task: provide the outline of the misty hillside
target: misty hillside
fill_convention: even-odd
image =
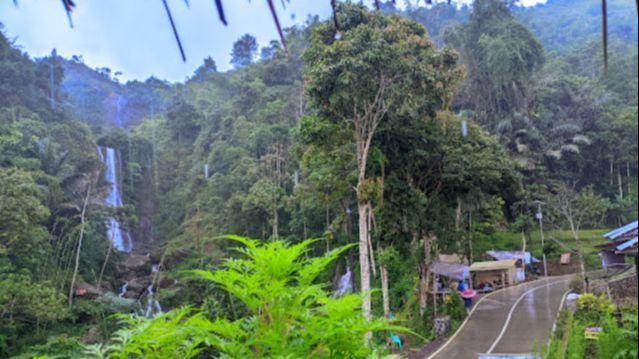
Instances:
[[[61,59],[65,72],[63,87],[68,94],[75,115],[91,124],[110,124],[118,126],[127,126],[138,123],[144,118],[164,113],[176,89],[174,84],[166,83],[159,79],[151,78],[144,81],[134,81],[124,84],[111,80],[117,78],[117,69],[100,68],[92,69],[83,64],[81,57],[76,56],[70,60]],[[597,0],[550,0],[545,4],[527,8],[514,7],[513,12],[518,19],[536,35],[546,51],[555,51],[565,58],[575,57],[575,52],[582,51],[578,56],[587,55],[588,59],[578,59],[582,63],[588,63],[588,76],[597,76],[602,67],[601,54],[596,51],[601,48],[601,3]],[[612,0],[608,4],[609,24],[609,33],[613,62],[618,52],[623,57],[627,51],[636,53],[637,33],[636,21],[633,27],[634,5],[630,0]],[[466,22],[472,9],[465,6],[459,9],[445,4],[438,4],[429,9],[422,7],[410,7],[399,14],[419,22],[425,26],[438,46],[445,46],[442,34],[447,25]],[[389,2],[383,9],[388,13],[398,13]],[[204,63],[198,70],[202,74],[207,68]],[[583,53],[587,48],[589,52]]]

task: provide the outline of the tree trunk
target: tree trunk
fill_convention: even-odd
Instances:
[[[623,184],[621,172],[620,166],[618,166],[617,169],[618,178],[618,182],[619,198],[622,199],[624,198],[623,189]]]
[[[113,245],[112,239],[109,239],[109,246],[100,273],[97,283],[97,288],[98,292],[101,292],[101,284],[105,269],[109,260]]]
[[[628,161],[626,163],[626,170],[627,188],[627,196],[629,196],[630,198],[631,192],[631,186],[630,169],[630,165]]]
[[[430,271],[428,269],[426,265],[419,265],[420,274],[419,272],[420,277],[419,294],[419,311],[420,317],[423,317],[427,305],[428,285],[430,275]]]
[[[362,309],[364,317],[369,320],[372,318],[371,313],[370,282],[370,269],[368,247],[368,235],[367,216],[368,204],[364,202],[358,203],[359,219],[359,250],[360,272],[360,285],[361,291],[364,295],[362,303]]]
[[[277,205],[275,202],[273,205],[273,226],[272,233],[273,239],[277,240],[278,238],[278,224],[279,220],[278,213]]]
[[[382,291],[383,303],[384,317],[388,319],[390,318],[390,307],[389,292],[389,288],[387,268],[383,264],[380,268],[381,283]]]
[[[368,206],[367,216],[368,236],[368,244],[369,248],[368,248],[370,259],[370,265],[372,272],[373,276],[377,276],[376,270],[376,266],[374,254],[374,249],[372,243],[372,234],[373,224],[372,220],[373,216],[373,211],[372,206],[369,201]]]
[[[424,258],[424,262],[421,267],[422,269],[420,285],[420,304],[419,308],[420,316],[423,316],[427,303],[427,298],[430,275],[430,267],[432,260],[431,256],[432,240],[432,236],[428,234],[422,237],[423,242]]]
[[[580,267],[584,291],[587,291],[586,273],[584,261],[583,251],[578,232],[578,230],[575,226],[573,219],[569,217],[568,218],[572,234],[577,244],[578,250],[578,254],[580,263]]]
[[[81,215],[80,231],[76,253],[75,260],[75,264],[70,285],[68,301],[68,305],[71,306],[73,301],[73,296],[75,283],[77,276],[79,265],[82,244],[84,232],[85,224],[85,220],[86,210],[90,196],[92,183],[93,179],[91,179],[87,189],[82,208]]]
[[[455,229],[458,230],[460,229],[461,222],[462,208],[462,201],[461,197],[457,197],[456,199],[457,205],[455,215]]]
[[[610,186],[612,187],[614,184],[614,157],[611,157],[610,162]]]

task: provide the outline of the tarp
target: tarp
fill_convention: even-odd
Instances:
[[[539,263],[540,261],[532,256],[530,252],[516,251],[500,251],[493,250],[485,252],[486,254],[498,260],[505,260],[516,259],[521,260],[526,265],[533,263]]]
[[[430,269],[431,273],[459,280],[463,280],[469,277],[469,267],[465,265],[461,264],[441,262],[442,261],[436,261],[431,264]]]
[[[499,260],[495,261],[477,262],[473,263],[470,267],[470,272],[480,271],[503,270],[510,269],[515,267],[517,260],[514,259],[510,260]]]

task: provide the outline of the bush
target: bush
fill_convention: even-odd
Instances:
[[[265,243],[241,237],[227,237],[246,246],[237,250],[244,258],[227,259],[222,269],[214,272],[204,271],[189,271],[200,277],[214,283],[243,303],[249,312],[248,316],[232,321],[220,318],[212,322],[200,312],[189,308],[180,308],[151,319],[134,316],[120,316],[126,327],[113,334],[112,344],[107,347],[93,346],[86,348],[94,355],[103,355],[105,350],[110,357],[190,358],[203,354],[215,353],[224,357],[250,358],[255,357],[334,357],[365,358],[370,356],[375,348],[365,345],[364,333],[384,331],[409,332],[405,328],[392,326],[386,321],[377,319],[367,320],[359,313],[363,295],[349,294],[336,299],[326,291],[323,285],[314,283],[318,275],[334,260],[351,246],[335,249],[318,258],[307,258],[307,247],[315,241],[309,240],[293,245],[280,241]]]
[[[577,293],[583,293],[583,281],[581,277],[580,276],[576,276],[571,279],[571,280],[569,284],[569,287],[572,292]]]
[[[585,355],[586,349],[586,343],[584,333],[586,327],[577,321],[573,321],[568,338],[567,343],[565,358],[568,359],[583,359]]]
[[[637,334],[638,326],[638,318],[636,312],[634,314],[630,313],[623,313],[621,327],[613,317],[607,316],[603,321],[603,332],[597,343],[597,352],[599,358],[632,359],[637,358],[637,344],[638,338]]]
[[[463,300],[457,292],[449,294],[445,299],[444,304],[441,309],[441,314],[445,315],[449,315],[452,320],[460,321],[465,318],[466,312]]]
[[[593,294],[588,293],[579,297],[576,302],[577,308],[574,318],[587,327],[597,326],[598,327],[602,325],[604,319],[612,315],[615,309],[613,304],[608,299],[603,296],[598,297]]]

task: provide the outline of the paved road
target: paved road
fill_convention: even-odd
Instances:
[[[479,299],[470,320],[466,322],[459,333],[432,358],[439,359],[460,359],[475,358],[476,353],[530,353],[541,348],[547,342],[563,296],[568,289],[568,283],[571,275],[538,280],[502,290]]]

